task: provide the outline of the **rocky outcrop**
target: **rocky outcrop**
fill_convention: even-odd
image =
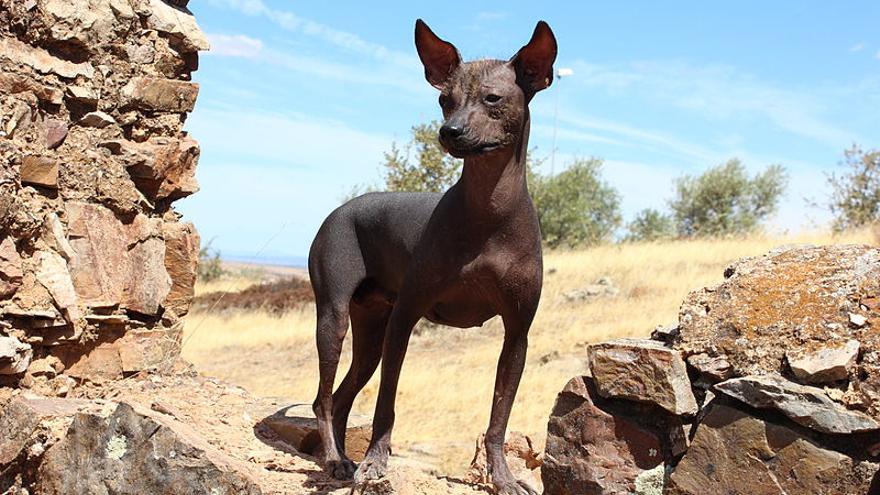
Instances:
[[[682,304],[678,325],[656,329],[651,336],[657,341],[621,340],[591,345],[587,350],[592,377],[575,377],[561,393],[549,421],[547,447],[542,473],[547,495],[641,493],[649,476],[653,487],[646,493],[683,495],[713,493],[777,495],[790,494],[864,495],[880,492],[880,250],[865,246],[801,246],[776,249],[767,255],[738,261],[726,270],[724,283],[693,292]],[[648,462],[644,452],[660,454]]]
[[[181,318],[190,309],[200,240],[194,226],[182,223],[171,202],[196,192],[195,169],[199,155],[198,144],[181,129],[187,113],[193,109],[199,88],[190,78],[197,65],[197,52],[209,46],[184,3],[155,0],[0,0],[0,159],[5,164],[0,171],[0,344],[0,370],[5,384],[33,388],[43,393],[70,391],[70,377],[77,383],[107,381],[150,368],[166,366],[177,357]],[[57,368],[44,364],[58,361]]]

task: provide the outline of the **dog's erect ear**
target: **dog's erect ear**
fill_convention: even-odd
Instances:
[[[431,85],[442,90],[450,76],[461,63],[460,54],[454,45],[436,36],[423,20],[417,19],[415,27],[415,42],[419,57],[425,69],[425,77]]]
[[[554,77],[553,66],[557,53],[557,45],[555,37],[548,24],[543,21],[539,21],[529,42],[519,50],[509,62],[514,67],[517,77],[517,82],[524,90],[528,98],[551,85]]]

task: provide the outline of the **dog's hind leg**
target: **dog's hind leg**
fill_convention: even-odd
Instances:
[[[349,312],[346,304],[324,303],[318,307],[317,334],[317,346],[319,361],[319,382],[317,394],[312,408],[316,416],[318,430],[321,440],[321,451],[318,455],[319,462],[330,475],[338,479],[348,479],[352,474],[355,467],[345,460],[344,454],[339,451],[333,432],[332,423],[332,391],[344,339],[349,323]]]
[[[318,455],[318,461],[331,476],[338,479],[348,479],[352,477],[355,467],[339,449],[334,437],[332,416],[333,388],[343,343],[349,324],[349,306],[352,295],[365,276],[363,263],[354,232],[337,216],[331,216],[322,227],[312,246],[309,258],[309,270],[311,282],[315,293],[317,316],[316,339],[319,362],[319,384],[313,408],[321,441],[321,451]]]
[[[373,375],[381,359],[385,328],[392,308],[390,304],[352,301],[350,308],[352,335],[352,361],[348,372],[333,395],[333,408],[332,413],[334,436],[340,453],[345,454],[345,436],[348,419],[354,400]]]

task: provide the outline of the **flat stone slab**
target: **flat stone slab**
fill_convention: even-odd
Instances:
[[[664,494],[671,495],[739,494],[744,495],[868,494],[878,464],[857,461],[838,452],[826,449],[789,428],[759,419],[735,408],[711,404],[705,417],[698,427],[692,445],[671,475]]]
[[[692,389],[685,364],[679,352],[668,348],[653,340],[637,339],[619,339],[589,346],[588,355],[590,369],[600,395],[607,398],[618,398],[654,404],[676,415],[693,415],[699,410]]]
[[[316,454],[320,446],[320,436],[317,429],[317,421],[310,405],[304,404],[295,404],[283,408],[261,420],[260,425],[269,430],[280,440],[292,447],[299,452],[310,455]],[[353,460],[357,462],[363,459],[371,438],[372,431],[370,418],[361,415],[351,414],[346,432],[346,453]]]
[[[831,400],[822,389],[798,384],[774,375],[750,376],[732,379],[715,385],[716,390],[756,408],[763,409],[775,409],[799,424],[822,433],[847,434],[879,430],[880,426],[875,420],[863,413],[848,409],[841,404]]]

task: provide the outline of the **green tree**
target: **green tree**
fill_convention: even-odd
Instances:
[[[740,160],[732,159],[724,164],[711,168],[699,176],[683,176],[675,182],[675,197],[670,203],[678,234],[682,237],[735,235],[753,232],[775,211],[787,184],[787,173],[781,165],[772,165],[762,172],[750,178]]]
[[[621,222],[619,193],[601,179],[602,160],[592,158],[588,160],[577,160],[570,164],[567,169],[556,175],[545,177],[532,172],[531,192],[536,207],[544,241],[551,248],[565,246],[592,245],[609,239]]]
[[[432,122],[417,125],[412,128],[412,139],[401,149],[396,143],[392,143],[391,150],[385,153],[383,166],[385,187],[387,191],[441,192],[449,188],[458,179],[463,162],[452,157],[444,151],[438,140],[441,121],[430,121]]]
[[[856,228],[880,221],[880,149],[864,151],[855,143],[851,148],[844,151],[844,158],[840,165],[847,170],[839,175],[833,173],[828,176],[828,182],[832,190],[829,203],[829,207],[834,217],[833,227],[836,232],[852,228]]]
[[[671,215],[663,213],[653,208],[642,209],[627,226],[627,235],[625,240],[631,242],[651,242],[670,238],[674,237],[676,232],[674,220]]]

